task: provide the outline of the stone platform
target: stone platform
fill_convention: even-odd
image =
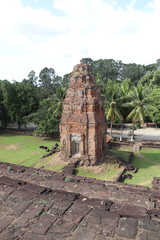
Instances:
[[[150,189],[146,187],[114,182],[104,181],[75,176],[70,178],[63,173],[54,172],[8,164],[9,163],[0,163],[0,239],[5,240],[84,240],[142,240],[160,240],[160,179],[156,178],[153,183],[154,188]]]

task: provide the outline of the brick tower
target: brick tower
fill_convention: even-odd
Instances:
[[[63,103],[63,107],[62,118],[60,124],[61,157],[65,160],[74,159],[79,159],[83,164],[88,165],[97,165],[101,160],[102,162],[106,149],[106,120],[104,111],[103,106],[104,101],[100,94],[100,90],[96,85],[95,80],[88,65],[83,63],[80,63],[74,67],[73,71],[70,75],[70,81],[68,90],[66,96]]]

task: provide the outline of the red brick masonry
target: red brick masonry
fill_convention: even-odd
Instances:
[[[75,66],[72,73],[70,75],[70,80],[69,87],[67,92],[66,97],[63,103],[63,111],[60,126],[61,146],[61,150],[62,158],[67,160],[75,158],[80,159],[87,165],[95,165],[99,163],[103,159],[106,149],[106,120],[104,111],[103,106],[104,101],[100,94],[100,89],[96,85],[94,77],[91,72],[90,67],[86,64],[81,63]]]

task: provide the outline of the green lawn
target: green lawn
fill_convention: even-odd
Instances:
[[[131,149],[127,148],[126,149],[122,148],[124,149],[111,149],[110,151],[112,152],[119,157],[123,158],[125,161],[128,161],[129,156],[129,152],[131,152]]]
[[[132,174],[132,176],[133,176],[131,180],[129,179],[127,179],[123,182],[131,184],[142,185],[150,187],[152,186],[152,183],[153,177],[160,177],[160,149],[144,149],[144,148],[139,152],[141,153],[135,153],[134,156],[132,164],[137,167],[138,167],[138,171],[136,174],[128,172],[125,174]],[[118,155],[119,154],[119,150],[113,150],[116,151]]]
[[[39,148],[40,145],[44,145],[51,149],[52,146],[57,142],[50,138],[40,138],[31,136],[27,136],[8,134],[0,134],[0,161],[5,162],[27,166],[32,166],[38,168],[44,165],[44,169],[47,169],[55,171],[61,171],[66,164],[66,162],[61,161],[57,154],[44,159],[41,159],[42,156],[46,154],[45,150]],[[160,177],[160,149],[142,149],[140,153],[134,154],[133,165],[139,168],[137,174],[131,173],[134,177],[130,180],[125,180],[125,183],[136,184],[147,186],[150,186],[154,176]],[[105,162],[99,166],[93,167],[80,167],[76,169],[76,174],[82,176],[88,177],[105,180],[115,180],[122,169],[118,168],[117,164],[109,162]],[[128,153],[125,151],[131,151],[131,149],[123,147],[123,148],[111,150],[116,154],[121,157],[127,160]]]
[[[41,138],[30,136],[26,136],[10,134],[0,134],[0,161],[4,162],[8,162],[13,164],[17,164],[25,166],[34,166],[38,165],[38,167],[42,166],[44,162],[44,159],[42,162],[41,157],[46,154],[45,150],[39,148],[40,145],[43,145],[49,147],[47,148],[52,148],[52,146],[57,142],[52,139],[48,138]],[[49,157],[46,161],[45,159],[45,165],[47,161],[48,161]]]
[[[107,163],[107,162],[98,166],[86,167],[78,167],[76,170],[76,175],[86,177],[94,178],[103,180],[114,181],[118,178],[119,174],[123,171],[123,167],[119,168],[118,165],[119,164],[111,163]]]
[[[41,159],[44,154],[46,154],[45,150],[39,148],[40,144],[46,146],[50,149],[56,142],[52,139],[40,138],[31,136],[27,136],[8,134],[0,134],[0,161],[4,162],[8,162],[13,164],[17,164],[25,166],[34,167],[38,168],[43,166],[45,170],[46,169],[56,171],[61,171],[66,164],[66,162],[60,160],[57,154],[51,156],[47,158]],[[98,179],[109,180],[115,180],[123,169],[124,168],[118,168],[117,164],[107,162],[96,167],[80,167],[76,169],[76,174],[80,176],[84,176]]]

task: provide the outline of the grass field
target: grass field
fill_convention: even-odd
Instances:
[[[50,158],[44,159],[42,161],[41,157],[46,154],[45,150],[39,148],[40,145],[43,145],[49,147],[47,148],[52,148],[54,144],[59,142],[57,142],[50,138],[41,138],[30,136],[26,136],[10,134],[1,134],[0,137],[0,161],[7,162],[14,164],[16,164],[30,167],[31,166],[36,167],[40,167],[47,164],[50,160]],[[59,170],[59,166],[54,167],[58,170]],[[47,167],[50,168],[50,165]]]
[[[150,187],[152,186],[152,183],[153,177],[160,177],[160,149],[147,149],[143,148],[140,152],[141,153],[134,153],[133,161],[132,164],[137,167],[138,167],[138,171],[136,174],[129,172],[125,173],[128,174],[132,174],[132,179],[130,180],[127,179],[123,182],[131,184],[142,185]],[[125,148],[122,149],[114,150],[114,153],[116,153],[121,156],[125,154]],[[128,152],[128,147],[127,150]]]
[[[56,143],[53,139],[47,138],[40,138],[31,136],[27,136],[6,134],[0,134],[0,161],[15,164],[31,167],[39,168],[43,166],[45,170],[46,169],[56,171],[61,171],[64,166],[68,164],[60,159],[59,153],[43,159],[41,157],[45,154],[45,150],[39,148],[40,144],[46,146],[50,149]],[[123,168],[118,168],[117,164],[107,162],[95,167],[80,167],[76,169],[76,174],[80,176],[85,176],[93,178],[108,180],[115,180],[119,175]]]
[[[89,167],[83,166],[85,167],[78,167],[76,170],[76,174],[80,176],[94,178],[104,180],[112,181],[116,181],[118,177],[123,170],[124,169],[123,167],[119,168],[117,163],[116,165],[115,163],[106,161],[102,164],[98,166],[93,166]]]
[[[59,153],[51,156],[47,158],[42,159],[42,156],[46,154],[45,150],[39,148],[40,145],[44,145],[51,149],[54,144],[59,142],[55,141],[50,138],[40,138],[31,136],[27,136],[8,134],[0,134],[0,161],[9,163],[38,168],[43,166],[45,170],[46,169],[57,171],[61,171],[62,169],[67,163],[61,160],[60,161]],[[147,186],[150,186],[154,176],[160,177],[160,149],[142,149],[140,153],[134,154],[133,165],[139,169],[136,174],[132,173],[132,180],[125,180],[125,183],[136,184]],[[122,169],[118,168],[118,165],[110,162],[105,162],[99,166],[93,167],[80,167],[76,169],[76,174],[82,176],[106,180],[115,180]],[[126,151],[132,151],[127,147],[113,150],[114,153],[126,159],[127,159],[127,155]]]

